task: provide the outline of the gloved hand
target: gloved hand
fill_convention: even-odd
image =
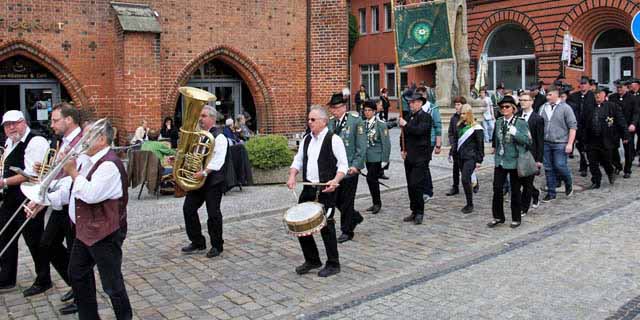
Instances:
[[[517,133],[517,128],[514,126],[509,126],[508,133],[511,135],[515,136]]]

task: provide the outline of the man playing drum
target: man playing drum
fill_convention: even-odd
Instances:
[[[336,188],[345,175],[348,169],[348,162],[345,147],[340,137],[328,132],[327,126],[329,119],[327,112],[320,106],[311,106],[308,118],[308,124],[311,132],[303,138],[303,142],[296,155],[291,166],[287,184],[290,189],[294,189],[296,185],[296,175],[302,170],[303,181],[314,184],[321,184],[323,186],[305,185],[299,198],[299,203],[310,201],[317,201],[323,205],[326,214],[327,224],[320,230],[327,253],[327,262],[324,268],[318,272],[318,276],[327,277],[340,272],[340,267],[335,226],[335,221],[333,215],[336,202]],[[298,237],[306,261],[296,268],[296,273],[301,275],[322,266],[317,247],[313,235]]]

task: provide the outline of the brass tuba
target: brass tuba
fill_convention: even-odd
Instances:
[[[204,106],[207,102],[216,100],[216,96],[202,89],[190,87],[180,87],[179,91],[184,97],[182,110],[183,118],[182,124],[179,135],[179,144],[177,150],[173,169],[175,181],[179,188],[186,191],[196,190],[203,186],[205,179],[198,179],[194,177],[195,173],[202,171],[210,161],[213,155],[213,150],[215,141],[212,134],[199,128],[199,120],[200,114]]]

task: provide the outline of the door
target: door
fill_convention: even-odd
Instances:
[[[242,111],[242,101],[241,82],[238,80],[218,80],[210,81],[205,80],[203,81],[192,81],[187,84],[189,86],[195,87],[212,93],[216,96],[216,100],[215,104],[216,110],[220,112],[222,116],[218,121],[223,122],[228,118],[233,118]]]
[[[50,119],[50,113],[54,104],[60,103],[60,88],[58,82],[53,82],[49,83],[20,83],[20,108],[29,122],[31,128],[42,133],[46,133],[49,129]]]
[[[608,87],[611,91],[615,91],[614,81],[621,79],[625,81],[634,77],[634,53],[633,49],[602,49],[600,50],[594,50],[592,57],[592,73],[599,85]]]

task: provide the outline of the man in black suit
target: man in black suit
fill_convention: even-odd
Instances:
[[[544,151],[544,120],[533,108],[533,103],[532,94],[528,93],[524,93],[520,95],[519,100],[522,108],[518,115],[527,121],[529,127],[529,131],[531,135],[532,143],[529,148],[536,162],[538,169],[542,168]],[[540,192],[535,187],[534,183],[535,175],[520,178],[521,185],[523,186],[523,189],[521,197],[522,215],[526,215],[531,205],[535,210],[539,205],[539,198]]]
[[[576,147],[580,155],[580,165],[579,169],[582,177],[587,177],[588,162],[587,160],[588,156],[585,150],[585,145],[586,141],[580,139],[583,135],[579,132],[583,129],[580,126],[582,114],[584,110],[593,109],[596,103],[594,93],[591,89],[590,80],[588,77],[584,76],[580,78],[580,85],[579,87],[580,91],[571,94],[567,100],[567,103],[573,108],[574,114],[578,123]]]
[[[628,135],[627,126],[623,115],[620,109],[613,103],[605,100],[608,94],[607,89],[596,89],[596,105],[590,108],[583,109],[583,114],[579,121],[578,127],[581,128],[582,141],[584,141],[589,160],[589,166],[592,177],[592,185],[587,189],[599,189],[602,176],[599,166],[603,166],[608,177],[610,184],[614,184],[615,176],[614,171],[611,161],[612,149],[616,148],[619,144],[619,137],[623,137],[624,142],[628,142]]]
[[[538,113],[541,106],[545,104],[547,102],[546,97],[545,95],[541,93],[542,85],[541,83],[539,86],[535,86],[530,89],[532,89],[530,95],[531,98],[533,99],[532,108],[535,113]]]
[[[627,83],[621,80],[615,82],[617,92],[610,95],[609,97],[609,101],[617,104],[618,107],[622,112],[628,127],[628,131],[631,139],[636,132],[640,119],[640,106],[632,94],[628,92]],[[613,152],[613,158],[614,164],[619,171],[623,170],[625,179],[630,178],[631,174],[631,168],[635,152],[635,146],[632,141],[623,144],[624,149],[625,163],[623,168],[620,162],[620,157],[617,147]]]
[[[422,110],[422,105],[426,102],[426,98],[415,91],[408,99],[411,113],[409,119],[400,118],[399,123],[403,131],[403,135],[401,135],[401,154],[404,161],[405,171],[410,201],[411,214],[403,219],[406,223],[412,221],[417,225],[422,224],[424,213],[424,203],[423,194],[425,182],[425,173],[427,162],[431,160],[430,146],[430,137],[432,125],[432,119],[430,115]],[[404,136],[404,144],[402,140]]]

